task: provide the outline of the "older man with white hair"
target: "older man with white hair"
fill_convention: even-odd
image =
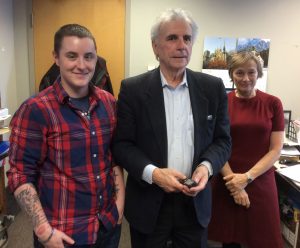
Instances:
[[[197,25],[188,13],[181,9],[170,9],[160,15],[152,29],[151,35],[153,51],[160,65],[157,69],[138,76],[123,80],[119,96],[117,117],[118,119],[113,149],[116,163],[125,168],[128,172],[125,206],[125,215],[130,225],[132,248],[156,248],[165,247],[168,240],[172,241],[174,248],[183,247],[193,248],[206,247],[207,238],[206,231],[211,216],[211,187],[208,179],[217,173],[228,159],[231,147],[231,141],[229,133],[229,123],[227,113],[227,97],[222,81],[214,77],[187,69],[197,31]]]

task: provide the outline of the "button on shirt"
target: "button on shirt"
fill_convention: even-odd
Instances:
[[[13,191],[24,183],[31,183],[36,186],[44,210],[48,220],[52,226],[64,232],[75,240],[77,245],[83,245],[95,243],[99,226],[99,218],[106,229],[110,229],[116,224],[118,217],[118,212],[115,204],[111,154],[110,150],[112,135],[116,124],[115,109],[115,99],[108,93],[91,85],[90,90],[89,104],[90,120],[85,116],[70,102],[68,97],[59,80],[36,96],[24,102],[11,120],[10,155],[9,153],[11,167],[7,174],[9,187]]]

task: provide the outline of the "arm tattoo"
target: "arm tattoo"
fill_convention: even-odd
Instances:
[[[32,221],[33,227],[35,228],[45,222],[47,222],[47,220],[43,212],[43,210],[40,204],[40,201],[35,189],[33,185],[29,185],[26,189],[22,190],[16,197],[17,201],[22,209],[27,213]],[[41,207],[36,207],[39,205]]]
[[[116,171],[113,171],[114,183],[114,192],[116,197],[117,197],[119,190],[119,183],[118,185],[116,178],[117,180],[118,173],[117,175]]]

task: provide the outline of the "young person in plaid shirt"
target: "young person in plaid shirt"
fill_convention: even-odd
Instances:
[[[56,63],[60,68],[60,76],[54,84],[35,96],[25,101],[16,112],[11,122],[10,153],[9,159],[11,167],[7,174],[9,186],[21,206],[31,218],[35,234],[34,247],[58,248],[63,247],[96,247],[107,248],[118,247],[124,203],[124,187],[122,171],[119,166],[112,166],[111,145],[112,138],[116,123],[115,108],[115,100],[112,95],[90,84],[91,79],[94,73],[97,57],[95,40],[91,33],[84,27],[77,24],[69,24],[60,28],[55,34],[53,55]]]

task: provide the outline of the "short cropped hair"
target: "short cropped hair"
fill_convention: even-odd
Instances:
[[[54,50],[58,55],[61,48],[63,38],[67,36],[75,36],[81,38],[87,38],[85,37],[92,39],[94,43],[96,50],[96,42],[94,37],[90,31],[85,27],[78,24],[68,24],[61,27],[60,28],[55,34],[54,39]]]
[[[191,14],[184,10],[179,8],[175,8],[177,9],[168,9],[160,14],[160,15],[156,20],[151,29],[151,40],[153,41],[157,38],[159,34],[159,30],[162,24],[165,23],[176,20],[182,20],[189,24],[191,26],[192,32],[192,41],[194,42],[198,32],[198,27],[196,23],[191,16]]]
[[[255,62],[257,67],[258,77],[259,78],[261,78],[263,75],[263,69],[261,63],[259,59],[254,53],[255,52],[243,51],[242,52],[238,52],[232,55],[231,59],[229,60],[228,67],[228,72],[231,79],[232,81],[233,79],[233,72],[235,69],[251,60]]]

